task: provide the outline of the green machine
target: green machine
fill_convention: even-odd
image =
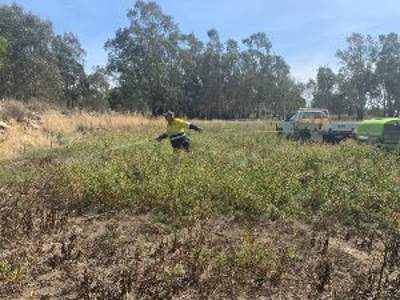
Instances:
[[[377,119],[374,119],[362,121],[358,126],[356,133],[357,137],[359,141],[368,144],[375,145],[390,149],[400,149],[400,118],[381,118]]]

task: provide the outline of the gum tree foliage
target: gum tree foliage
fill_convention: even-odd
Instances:
[[[83,95],[85,91],[84,87],[85,75],[83,68],[83,58],[85,54],[77,38],[72,33],[67,33],[61,36],[55,34],[51,23],[43,20],[13,3],[11,6],[0,5],[0,34],[7,42],[7,50],[2,68],[0,72],[0,98],[14,98],[18,100],[28,100],[32,98],[55,101],[60,100],[72,107],[77,104],[77,99]]]
[[[80,99],[87,91],[87,85],[86,76],[83,65],[85,53],[84,49],[82,48],[78,39],[73,33],[66,33],[62,36],[58,35],[52,40],[52,48],[56,65],[60,74],[62,82],[62,95],[63,99],[69,108],[75,107]]]
[[[271,112],[283,113],[288,110],[304,106],[305,102],[301,95],[303,87],[290,78],[290,70],[283,58],[273,53],[271,43],[264,33],[256,33],[245,39],[240,43],[234,40],[221,41],[217,29],[208,30],[208,39],[204,44],[192,34],[183,34],[170,17],[164,14],[159,6],[154,2],[137,1],[128,14],[130,25],[117,31],[114,37],[105,44],[109,54],[108,69],[117,79],[117,87],[111,91],[111,106],[142,111],[149,111],[155,116],[169,108],[191,117],[214,118],[228,118],[258,116]]]
[[[376,89],[375,64],[377,52],[375,42],[371,36],[354,33],[346,39],[348,45],[346,49],[337,51],[337,56],[339,59],[342,66],[340,70],[340,73],[342,77],[342,90],[350,107],[354,112],[358,119],[363,119],[368,100],[372,98],[373,94]]]
[[[109,99],[110,95],[110,80],[108,77],[107,71],[102,67],[96,66],[93,73],[92,73],[87,76],[87,83],[88,89],[87,94],[84,100],[83,106],[96,110],[104,111],[109,109],[110,107]]]
[[[180,40],[180,33],[177,26],[170,17],[163,14],[159,6],[154,2],[137,1],[133,8],[128,13],[130,25],[126,28],[122,28],[117,31],[115,37],[106,43],[106,48],[109,52],[109,60],[108,69],[118,74],[119,92],[123,100],[121,104],[128,109],[137,109],[142,110],[146,108],[151,109],[152,114],[159,114],[172,105],[171,100],[180,97],[177,84],[179,80],[179,61],[178,44]]]
[[[41,19],[17,5],[0,5],[0,98],[13,98],[26,101],[32,98],[62,103],[70,108],[87,106],[92,109],[103,109],[134,110],[158,115],[169,108],[190,117],[213,118],[237,118],[260,117],[270,113],[283,115],[305,105],[305,91],[311,96],[313,106],[324,107],[336,114],[348,114],[363,118],[365,112],[373,109],[381,114],[392,116],[400,112],[400,36],[396,33],[391,33],[374,38],[370,36],[355,33],[347,38],[347,47],[336,52],[341,66],[337,73],[326,67],[319,67],[317,77],[306,86],[293,80],[290,75],[290,68],[283,58],[274,52],[270,41],[264,33],[256,33],[240,41],[232,40],[222,41],[216,29],[209,30],[207,41],[201,41],[193,34],[183,34],[171,17],[166,15],[154,1],[137,0],[128,14],[129,26],[122,28],[106,43],[109,59],[106,68],[97,68],[89,75],[83,70],[85,53],[77,37],[71,33],[56,35],[50,22]]]
[[[128,14],[130,26],[118,30],[113,38],[106,43],[109,59],[106,69],[102,68],[97,69],[90,75],[86,74],[83,68],[85,53],[77,37],[71,33],[56,35],[51,24],[28,12],[18,5],[0,6],[0,35],[7,40],[7,52],[2,51],[0,42],[0,55],[3,67],[0,71],[0,98],[14,98],[26,101],[32,98],[43,100],[58,101],[70,108],[78,106],[104,110],[110,106],[114,109],[149,112],[156,116],[168,109],[193,117],[212,118],[246,118],[252,116],[260,116],[271,112],[283,114],[304,105],[304,100],[301,96],[303,87],[290,78],[289,68],[284,59],[273,52],[271,43],[264,33],[256,33],[240,42],[234,40],[222,41],[217,30],[211,29],[208,33],[208,38],[204,43],[191,34],[183,34],[170,16],[165,15],[155,2],[147,2],[138,0]],[[111,74],[113,87],[109,88]]]
[[[7,49],[7,42],[5,38],[1,37],[0,38],[0,69],[4,63],[5,59],[6,59]]]
[[[393,116],[396,112],[400,112],[400,38],[398,34],[394,33],[391,33],[387,35],[380,35],[378,39],[378,52],[376,68],[376,73],[378,80],[378,94],[380,97],[379,101],[383,108],[386,115]]]
[[[393,116],[399,113],[400,109],[400,38],[398,34],[394,33],[390,33],[386,35],[381,35],[376,38],[355,33],[347,38],[347,47],[337,52],[341,67],[338,73],[333,72],[329,67],[319,67],[316,80],[309,81],[308,90],[312,90],[312,106],[327,108],[334,113],[339,115],[347,113],[355,116],[360,119],[364,117],[365,111],[373,111],[388,116]]]
[[[8,43],[8,48],[6,62],[0,72],[0,97],[13,97],[17,99],[46,98],[58,95],[61,91],[61,77],[53,56],[50,45],[54,36],[51,24],[42,20],[33,14],[25,12],[21,7],[14,4],[10,6],[0,6],[0,36],[4,37]]]
[[[317,81],[310,84],[314,84],[312,95],[312,101],[311,106],[319,108],[326,108],[332,113],[340,116],[348,112],[348,107],[345,101],[345,97],[341,90],[341,85],[342,79],[340,75],[335,73],[331,68],[327,67],[319,67],[317,74]]]

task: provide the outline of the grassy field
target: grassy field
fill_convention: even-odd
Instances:
[[[167,142],[160,144],[153,140],[164,128],[163,120],[150,120],[136,116],[63,116],[53,112],[46,115],[41,129],[24,132],[25,140],[11,143],[11,136],[0,145],[2,156],[0,171],[0,298],[41,299],[256,299],[400,299],[400,157],[398,153],[381,152],[350,141],[340,145],[299,144],[287,141],[272,133],[274,125],[265,121],[242,122],[199,122],[206,129],[202,134],[192,133],[193,154],[174,153]],[[27,136],[33,137],[29,147],[24,147]]]

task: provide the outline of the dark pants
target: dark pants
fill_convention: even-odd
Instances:
[[[183,137],[177,139],[171,140],[171,144],[174,150],[181,150],[190,151],[191,146],[190,141],[190,140],[187,136],[183,136]]]

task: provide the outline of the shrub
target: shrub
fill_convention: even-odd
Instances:
[[[21,122],[27,119],[28,119],[32,118],[33,114],[30,110],[26,108],[24,104],[20,102],[12,100],[13,101],[7,101],[0,105],[0,120],[7,121],[14,120],[18,122]]]

